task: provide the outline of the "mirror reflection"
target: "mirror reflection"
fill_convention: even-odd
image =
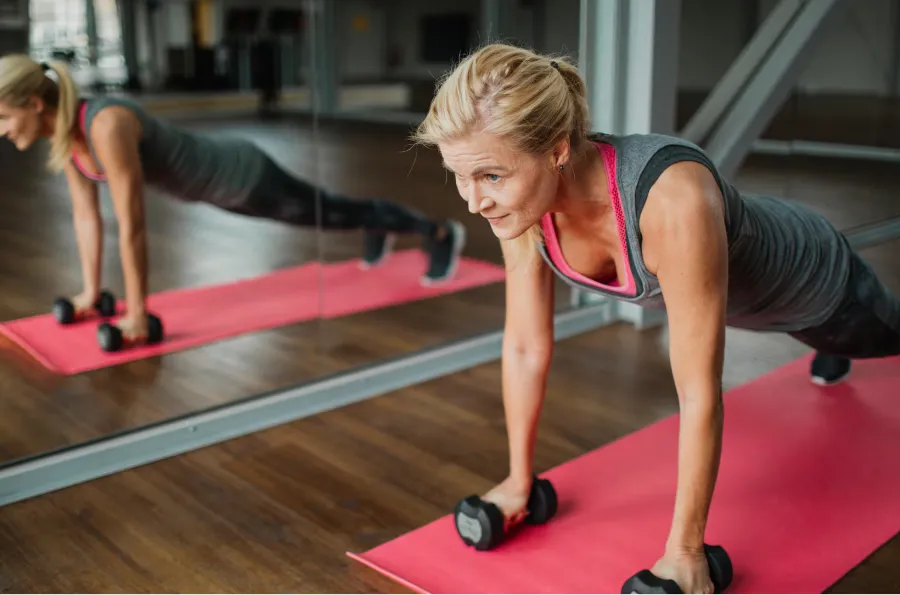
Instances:
[[[211,1],[119,2],[112,0],[31,0],[26,35],[5,49],[0,66],[0,114],[6,138],[0,159],[9,216],[0,221],[3,251],[2,376],[5,389],[0,409],[6,428],[0,441],[0,459],[12,461],[200,411],[318,376],[315,322],[319,315],[315,164],[309,130],[316,114],[310,100],[309,40],[303,4]]]

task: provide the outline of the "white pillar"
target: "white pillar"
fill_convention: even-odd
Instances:
[[[580,19],[579,62],[587,83],[593,130],[617,134],[657,132],[669,134],[674,130],[678,69],[681,0],[581,0]]]
[[[336,0],[307,0],[305,7],[308,20],[312,25],[307,27],[309,47],[310,76],[308,78],[308,84],[312,91],[312,104],[315,114],[328,114],[336,112],[339,108],[339,101],[337,83],[338,79],[336,49]]]
[[[675,112],[677,97],[678,69],[680,41],[681,0],[631,0],[629,4],[628,29],[628,54],[626,75],[625,133],[655,133],[672,134],[675,127]]]
[[[581,0],[580,15],[579,64],[587,83],[593,131],[617,134],[650,133],[673,134],[677,93],[681,0]],[[615,307],[619,318],[630,321],[640,329],[658,325],[665,319],[664,313],[645,309],[628,303],[618,302]],[[606,299],[580,292],[573,292],[572,303],[586,305]]]

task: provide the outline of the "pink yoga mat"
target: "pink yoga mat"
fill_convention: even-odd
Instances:
[[[14,321],[0,325],[0,331],[50,369],[63,374],[74,374],[166,353],[177,351],[246,333],[307,321],[319,317],[331,318],[425,299],[505,280],[503,267],[471,259],[461,259],[456,277],[452,281],[432,287],[425,287],[418,283],[427,266],[427,257],[417,249],[395,253],[381,266],[360,270],[359,260],[325,264],[312,263],[229,284],[173,290],[152,295],[148,299],[148,308],[162,318],[166,332],[166,339],[159,345],[137,347],[114,353],[102,352],[96,338],[98,320],[88,320],[69,326],[60,326],[50,313]]]
[[[721,472],[711,511],[706,542],[724,546],[733,560],[735,576],[729,591],[745,593],[820,593],[900,531],[900,358],[857,362],[848,383],[823,389],[808,382],[809,358],[804,358],[730,392],[725,396],[726,418]],[[546,525],[526,528],[497,549],[483,553],[464,547],[449,515],[361,555],[349,555],[416,591],[434,593],[618,593],[629,575],[650,566],[660,557],[670,524],[675,492],[678,420],[673,416],[542,474],[553,482],[560,498],[558,516]]]

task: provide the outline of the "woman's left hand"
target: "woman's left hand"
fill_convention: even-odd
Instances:
[[[651,570],[653,574],[662,579],[667,579],[675,581],[684,593],[696,593],[709,594],[714,593],[714,587],[710,577],[710,573],[705,553],[701,552],[679,552],[667,553],[657,561]]]
[[[122,332],[123,339],[127,342],[132,343],[141,343],[146,341],[148,336],[148,323],[146,313],[139,316],[135,316],[127,315],[116,322],[116,325]]]

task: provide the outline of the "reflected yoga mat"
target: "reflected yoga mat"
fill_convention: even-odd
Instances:
[[[99,319],[95,318],[68,326],[59,325],[51,313],[0,324],[0,331],[53,371],[65,374],[74,374],[181,350],[246,333],[307,321],[319,317],[331,318],[425,299],[503,281],[506,274],[501,266],[470,259],[461,259],[456,276],[451,282],[424,288],[418,281],[427,267],[427,256],[417,249],[393,253],[382,265],[366,270],[360,270],[359,260],[325,264],[311,263],[232,283],[203,287],[179,289],[150,295],[147,308],[162,318],[166,334],[164,341],[157,345],[132,348],[115,353],[106,353],[100,349],[96,338]]]
[[[900,531],[900,358],[857,362],[846,384],[822,388],[808,382],[809,358],[803,358],[727,393],[722,463],[708,527],[707,542],[724,546],[733,561],[734,579],[728,591],[748,593],[808,593],[823,591]],[[674,415],[542,474],[553,482],[559,497],[558,515],[543,527],[527,526],[495,550],[480,553],[465,547],[456,533],[449,515],[360,555],[347,554],[415,591],[435,593],[619,593],[625,580],[639,570],[651,567],[661,554],[671,521],[676,481],[678,418]]]

